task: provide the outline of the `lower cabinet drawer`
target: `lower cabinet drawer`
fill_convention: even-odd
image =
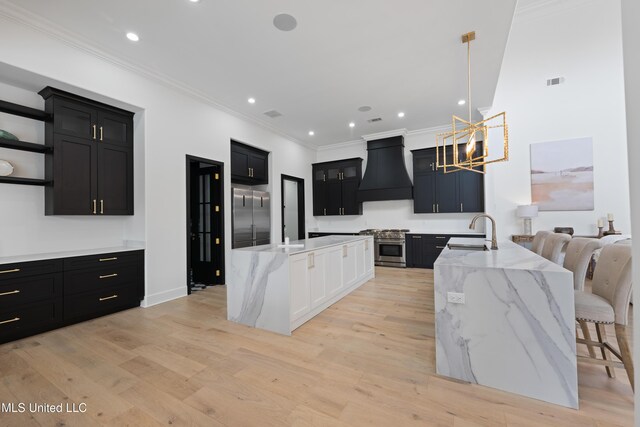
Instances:
[[[128,283],[137,283],[138,267],[134,265],[107,266],[91,269],[68,271],[64,273],[64,295],[76,294],[84,292],[100,291],[104,289],[110,289]]]
[[[62,296],[62,285],[63,273],[54,273],[28,277],[18,278],[11,280],[0,281],[0,310],[18,306],[37,301],[48,300]]]
[[[63,305],[61,297],[56,299],[20,306],[0,309],[0,342],[4,342],[52,329],[60,326],[62,321],[62,309]]]
[[[74,295],[69,295],[65,297],[64,321],[71,321],[86,318],[96,317],[128,308],[139,306],[139,300],[137,294],[137,287],[135,281],[121,286],[109,289]]]

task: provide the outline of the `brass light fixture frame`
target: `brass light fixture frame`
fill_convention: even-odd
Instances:
[[[468,83],[468,96],[467,100],[469,119],[465,120],[455,115],[452,116],[452,130],[436,135],[436,162],[437,168],[444,169],[444,174],[462,170],[466,170],[484,174],[485,170],[484,165],[499,162],[508,161],[509,157],[508,136],[508,130],[505,111],[478,122],[472,122],[471,105],[471,77],[470,42],[475,39],[475,32],[470,32],[462,35],[462,44],[467,43]],[[503,129],[503,152],[501,158],[489,159],[488,137],[489,129]],[[459,147],[464,143],[465,151],[462,157]],[[479,148],[478,136],[482,137],[482,149]],[[447,147],[450,143],[450,155],[447,154]],[[442,156],[439,152],[442,145]]]

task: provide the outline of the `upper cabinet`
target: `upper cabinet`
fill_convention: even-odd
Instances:
[[[45,162],[45,177],[54,183],[45,189],[45,215],[133,215],[133,113],[53,88],[47,87],[39,93],[45,100],[45,111],[52,116],[52,120],[45,123],[45,145],[53,148],[53,154],[48,156]]]
[[[253,185],[268,184],[268,157],[269,153],[234,141],[231,141],[231,179],[232,183],[237,183],[249,185]]]
[[[362,158],[353,158],[344,160],[312,164],[313,184],[313,216],[340,215],[362,215],[362,203],[357,202],[357,193],[362,177]]]
[[[414,213],[425,213],[484,212],[484,174],[471,171],[460,171],[445,173],[443,169],[437,169],[436,147],[426,149],[412,150],[413,156],[414,184]],[[482,170],[481,166],[476,170]]]

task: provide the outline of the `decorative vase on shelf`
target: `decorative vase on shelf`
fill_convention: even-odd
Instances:
[[[10,140],[14,140],[18,141],[19,140],[16,136],[9,132],[4,130],[0,129],[0,138],[8,139]]]
[[[12,164],[5,160],[0,160],[0,176],[8,176],[12,174],[14,170],[13,166]]]

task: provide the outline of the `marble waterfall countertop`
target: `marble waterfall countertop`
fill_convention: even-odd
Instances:
[[[363,235],[351,236],[337,235],[326,236],[309,239],[290,241],[290,245],[305,245],[301,247],[279,248],[278,245],[283,243],[277,243],[266,245],[246,247],[244,248],[234,249],[234,251],[241,251],[291,255],[320,249],[340,244],[344,244],[361,240],[365,240],[371,236]]]
[[[434,282],[436,325],[436,368],[438,374],[491,387],[573,408],[578,408],[578,400],[574,297],[572,273],[565,269],[512,242],[500,240],[498,250],[486,251],[453,250],[445,248],[434,264]],[[483,242],[483,239],[452,238],[449,243],[467,244]],[[453,303],[451,293],[464,293],[464,303]]]

